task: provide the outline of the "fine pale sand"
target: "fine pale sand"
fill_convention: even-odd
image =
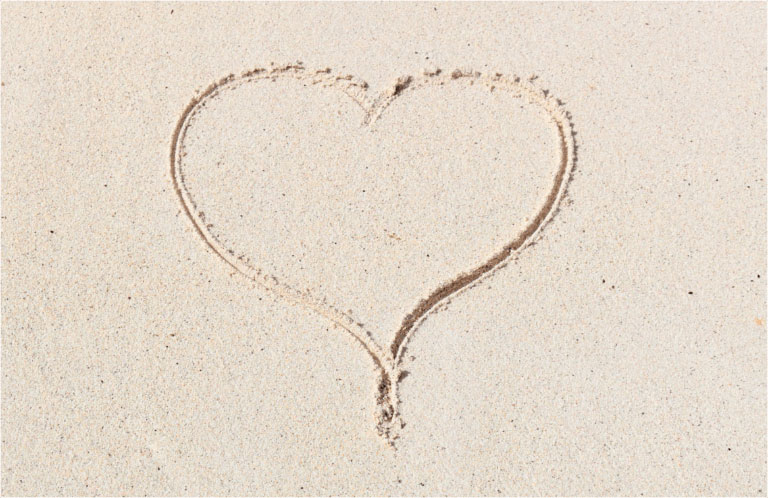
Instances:
[[[766,13],[764,4],[3,4],[2,13],[2,489],[3,495],[368,495],[766,495]]]

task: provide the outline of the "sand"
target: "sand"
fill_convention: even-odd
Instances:
[[[766,495],[766,13],[764,4],[6,4],[2,8],[2,492],[6,495]]]

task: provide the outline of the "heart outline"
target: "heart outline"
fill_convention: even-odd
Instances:
[[[576,163],[576,147],[570,115],[559,100],[531,84],[535,77],[524,80],[518,77],[509,78],[500,74],[484,75],[478,72],[459,70],[446,74],[439,70],[424,73],[421,77],[406,76],[398,78],[390,88],[378,95],[370,96],[367,83],[350,75],[333,74],[329,68],[309,72],[299,63],[249,70],[237,76],[231,74],[215,82],[193,98],[183,111],[173,132],[170,155],[171,176],[175,191],[198,234],[215,253],[237,272],[284,299],[306,307],[346,330],[365,348],[381,373],[377,396],[376,426],[380,435],[392,446],[398,437],[397,431],[405,426],[400,416],[397,388],[405,373],[400,364],[411,337],[429,315],[447,304],[449,299],[469,289],[501,268],[539,238],[543,229],[557,212]],[[196,110],[224,90],[254,81],[292,78],[311,83],[339,88],[365,111],[364,125],[372,125],[393,100],[405,92],[428,86],[440,86],[449,81],[461,80],[470,84],[481,83],[490,87],[503,89],[542,108],[555,125],[560,145],[560,163],[547,197],[532,219],[516,237],[484,262],[470,271],[459,274],[433,291],[406,315],[389,348],[382,348],[370,332],[350,316],[322,299],[317,299],[282,282],[253,265],[245,255],[237,255],[207,229],[205,217],[186,188],[183,170],[184,142],[186,131]]]

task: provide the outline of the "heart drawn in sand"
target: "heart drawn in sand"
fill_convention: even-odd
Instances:
[[[184,210],[207,245],[233,269],[276,294],[315,311],[354,336],[373,359],[379,373],[376,420],[379,433],[392,445],[402,427],[398,394],[408,340],[428,315],[530,246],[557,210],[576,159],[571,122],[560,102],[524,79],[457,70],[447,74],[436,70],[417,77],[400,77],[387,91],[374,95],[363,81],[326,70],[310,71],[297,64],[232,74],[208,87],[185,108],[172,138],[171,175]]]

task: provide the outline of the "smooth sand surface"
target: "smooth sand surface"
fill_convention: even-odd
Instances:
[[[463,495],[766,495],[766,12],[764,4],[5,4],[2,10],[2,492],[6,495]]]

